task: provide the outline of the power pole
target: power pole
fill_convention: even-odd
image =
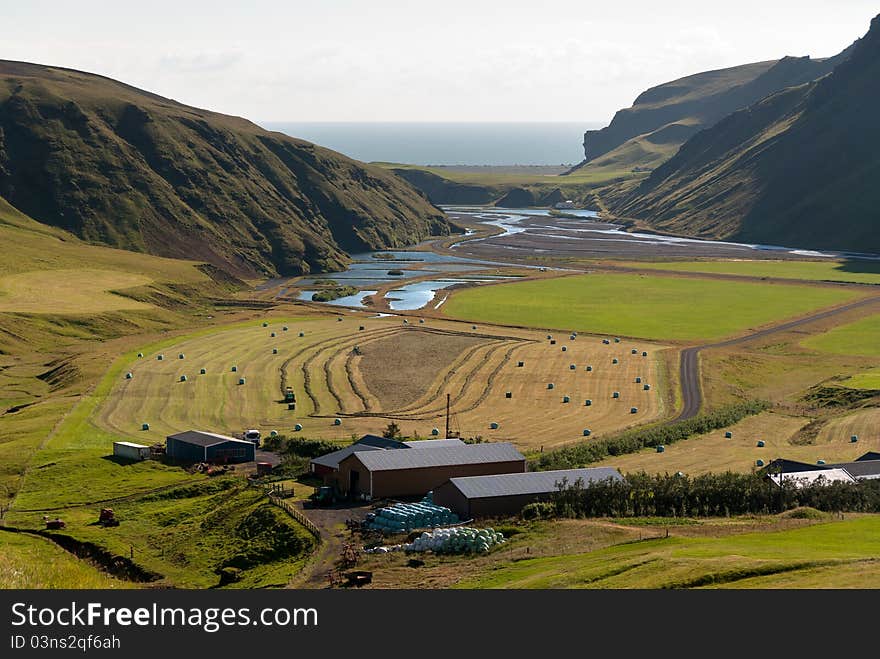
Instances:
[[[450,400],[451,396],[448,392],[446,395],[446,419],[445,438],[450,439],[450,404],[451,406]]]

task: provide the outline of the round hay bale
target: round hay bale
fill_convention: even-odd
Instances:
[[[290,402],[292,403],[288,403],[288,405],[287,409],[290,410],[295,410],[296,408],[296,403]]]
[[[591,406],[592,404],[592,400],[590,399],[586,399],[585,402],[585,406]]]
[[[637,376],[635,379],[635,383],[640,383],[642,382],[642,378]]]
[[[524,367],[524,363],[523,361],[519,361],[518,360],[517,367]]]
[[[142,431],[147,431],[151,428],[150,427],[149,423],[142,423]]]
[[[636,355],[638,353],[637,349],[632,349],[631,352],[631,354]]]
[[[276,333],[275,332],[271,332],[270,335],[271,338],[275,338],[276,337]]]
[[[825,460],[823,459],[818,459],[816,464],[818,465],[822,465],[826,464]]]
[[[732,432],[730,431],[726,431],[724,435],[725,438],[727,439],[731,439],[732,437]]]
[[[404,325],[408,325],[409,323],[410,322],[406,319],[403,319],[403,323]]]
[[[246,380],[243,376],[242,378],[239,378],[238,383],[239,385],[243,385],[246,384]]]
[[[764,461],[761,459],[757,459],[756,462],[756,466],[761,467],[765,466],[764,465]]]
[[[206,370],[205,368],[201,368],[199,373],[203,375],[206,374]]]
[[[620,343],[620,338],[615,337],[614,340],[615,343]]]
[[[588,372],[592,372],[593,368],[592,365],[587,365],[585,369]]]
[[[850,442],[853,443],[857,443],[859,439],[857,435],[852,435],[850,438]]]
[[[276,437],[278,436],[278,432],[275,430],[271,430],[270,432],[270,436],[272,437]]]
[[[127,372],[125,376],[125,379],[131,379],[133,378],[133,374],[131,372]]]
[[[636,414],[638,412],[638,408],[636,407],[631,407],[630,409],[630,413],[632,414]]]
[[[164,355],[160,354],[156,356],[158,361],[162,361],[164,359]]]
[[[571,334],[570,336],[570,340],[574,340],[576,339],[576,335],[575,334]]]
[[[505,398],[510,399],[512,398],[512,392],[508,391],[506,392],[505,393]]]
[[[295,423],[294,430],[297,432],[302,431],[303,428],[302,424],[297,423],[296,425]]]
[[[420,324],[424,324],[425,322],[425,320],[420,318],[419,321]]]
[[[644,351],[642,353],[642,357],[647,357],[648,355],[648,353]]]
[[[438,436],[439,434],[439,429],[435,427],[436,428],[432,428],[431,433],[432,436]]]
[[[610,345],[610,341],[607,339],[603,339],[602,342],[605,345]]]
[[[231,368],[231,372],[237,372],[237,366],[233,365]]]
[[[616,358],[613,358],[612,360],[612,364],[618,364],[619,362],[620,361]]]
[[[547,341],[548,340],[552,339],[552,335],[548,334],[546,336]]]
[[[562,346],[562,349],[561,347],[562,352],[566,352],[567,351],[567,347],[566,346]]]
[[[592,430],[584,428],[582,433],[584,437],[587,437],[591,435],[591,431]]]
[[[180,382],[186,382],[187,380],[187,376],[185,375],[181,375],[180,378]]]
[[[646,391],[650,391],[651,387],[651,385],[649,384],[644,384],[643,386],[643,390]]]
[[[342,420],[339,418],[335,418],[334,421],[334,426],[339,426],[342,424]]]
[[[765,442],[762,440],[758,440],[756,444],[756,446],[760,448],[765,446]]]
[[[301,331],[300,333],[299,331],[299,337],[301,337],[301,338],[305,336],[305,333]]]
[[[665,446],[663,445],[658,445],[656,448],[656,452],[658,453],[662,453],[665,452]]]
[[[476,330],[477,328],[477,326],[476,325],[472,325],[471,328],[472,330]]]
[[[491,422],[489,425],[490,429],[495,430],[496,430],[499,428],[499,424],[496,422]]]
[[[337,317],[337,322],[342,322],[343,320],[343,318],[341,317]]]
[[[272,350],[272,354],[276,354],[277,356],[278,352],[277,348],[273,348]]]
[[[267,322],[263,322],[262,325],[263,328],[268,327],[268,323]]]
[[[552,383],[548,383],[547,385],[547,389],[550,390],[554,389],[554,384]]]
[[[143,358],[143,353],[139,352],[138,354],[137,352],[137,357],[139,358]]]
[[[283,325],[282,330],[286,332],[287,331],[289,330],[288,326],[284,326]]]
[[[570,398],[568,395],[564,395],[562,399],[562,403],[568,403],[570,402]]]
[[[614,399],[618,399],[620,397],[620,393],[616,391],[614,391],[612,395],[612,396]]]
[[[182,360],[186,358],[185,357],[184,353],[179,353],[178,358],[178,359]]]
[[[552,340],[550,340],[550,345],[556,345],[556,340],[554,339]]]
[[[576,370],[576,365],[574,364],[570,364],[570,370]]]
[[[359,327],[359,331],[361,331],[365,330],[365,326],[361,325]]]

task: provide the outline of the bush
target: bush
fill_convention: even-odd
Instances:
[[[551,502],[536,502],[525,505],[521,512],[521,517],[525,520],[532,520],[547,519],[556,516],[556,506]]]

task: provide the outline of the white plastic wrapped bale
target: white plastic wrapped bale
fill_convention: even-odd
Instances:
[[[491,547],[505,542],[503,535],[491,528],[479,529],[468,527],[451,527],[423,533],[411,543],[402,545],[406,552],[423,552],[430,551],[437,554],[488,553]]]
[[[420,503],[399,503],[380,509],[368,515],[365,523],[367,527],[390,533],[408,531],[418,528],[431,528],[458,523],[459,519],[449,508],[433,505],[427,498]]]

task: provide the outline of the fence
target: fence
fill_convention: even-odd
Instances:
[[[301,512],[288,502],[276,496],[269,494],[269,499],[271,503],[283,509],[294,519],[305,527],[316,539],[319,543],[321,540],[321,533],[317,526]]]

